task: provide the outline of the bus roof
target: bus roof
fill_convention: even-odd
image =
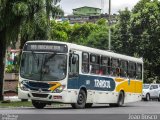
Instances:
[[[142,58],[138,58],[125,55],[112,52],[113,51],[102,50],[98,49],[85,46],[79,45],[72,43],[63,42],[59,41],[55,41],[41,40],[38,40],[34,41],[27,41],[27,43],[58,43],[65,44],[67,45],[69,49],[80,51],[87,52],[95,54],[98,54],[111,57],[120,59],[124,60],[131,61],[139,63],[143,63],[143,59]]]

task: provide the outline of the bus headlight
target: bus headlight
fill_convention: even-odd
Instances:
[[[58,87],[53,91],[51,92],[55,93],[61,93],[64,89],[66,86],[64,85],[62,85]]]
[[[19,83],[19,85],[20,89],[25,91],[29,91],[30,90],[26,87],[25,82],[24,83],[23,81]]]

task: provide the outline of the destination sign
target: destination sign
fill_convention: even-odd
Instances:
[[[24,50],[25,51],[34,51],[49,52],[57,52],[64,53],[68,52],[68,50],[67,45],[63,44],[51,43],[27,43],[26,45],[25,43]]]

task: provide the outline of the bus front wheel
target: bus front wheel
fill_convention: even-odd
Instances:
[[[32,100],[32,104],[35,108],[39,109],[43,109],[46,105],[46,103],[43,103],[39,101]]]
[[[77,103],[73,103],[71,104],[72,108],[77,109],[81,109],[85,108],[86,102],[86,97],[87,99],[86,94],[84,90],[80,90],[77,101]]]

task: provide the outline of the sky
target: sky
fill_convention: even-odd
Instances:
[[[61,5],[61,7],[64,11],[66,15],[67,15],[72,13],[72,9],[85,6],[93,7],[102,8],[101,6],[105,6],[103,7],[104,9],[104,13],[107,13],[108,11],[108,1],[110,0],[104,0],[104,5],[101,5],[101,0],[61,0],[60,7]],[[114,14],[112,13],[116,13],[120,10],[122,10],[126,8],[127,7],[131,10],[134,6],[139,0],[111,0],[111,13]]]

